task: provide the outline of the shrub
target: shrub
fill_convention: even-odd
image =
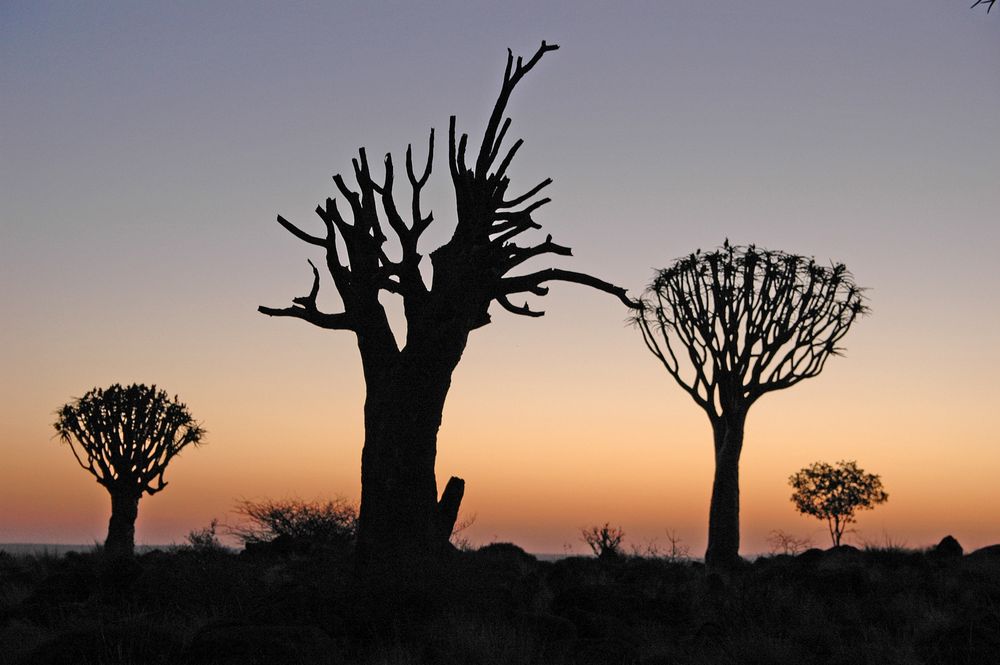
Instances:
[[[779,529],[771,531],[767,538],[767,542],[770,548],[770,554],[797,555],[812,547],[812,541],[809,537],[800,538]]]
[[[228,527],[228,532],[242,542],[244,546],[254,544],[269,543],[279,539],[322,545],[341,545],[353,543],[356,534],[358,514],[355,505],[341,498],[324,501],[307,501],[295,499],[251,501],[243,499],[234,511],[245,519],[242,524]]]
[[[621,547],[625,534],[621,527],[611,527],[609,523],[605,523],[602,527],[596,526],[581,529],[582,539],[592,550],[599,559],[612,559],[621,557]]]
[[[457,520],[456,521],[449,539],[450,542],[456,549],[464,551],[475,551],[477,548],[470,538],[461,534],[475,523],[477,515],[473,514]]]
[[[645,545],[639,545],[633,544],[630,548],[633,557],[637,557],[663,560],[670,563],[684,563],[690,561],[690,547],[683,542],[683,538],[671,529],[666,529],[667,546],[661,546],[655,538],[647,541]]]
[[[208,526],[203,528],[190,531],[185,538],[189,547],[198,552],[212,552],[221,551],[225,549],[217,537],[218,520],[213,518]]]

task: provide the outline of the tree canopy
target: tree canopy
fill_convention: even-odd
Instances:
[[[789,477],[789,483],[794,489],[791,499],[797,511],[803,514],[826,520],[834,546],[839,546],[847,525],[856,522],[856,511],[871,509],[889,499],[878,475],[867,473],[858,467],[856,461],[841,461],[833,465],[818,461]]]
[[[163,476],[170,461],[189,445],[201,445],[205,431],[192,417],[185,404],[156,387],[139,384],[123,386],[117,383],[105,389],[95,388],[59,409],[54,426],[59,437],[69,445],[79,465],[92,474],[100,484],[110,489],[132,490],[138,494],[155,494],[167,486]]]
[[[708,252],[698,251],[676,260],[671,267],[658,271],[645,296],[644,307],[635,316],[647,347],[700,406],[716,417],[731,404],[751,404],[766,392],[786,388],[820,373],[829,357],[843,351],[838,344],[857,317],[867,312],[863,289],[856,285],[844,263],[822,265],[812,258],[752,246],[734,246],[726,240],[722,247]]]

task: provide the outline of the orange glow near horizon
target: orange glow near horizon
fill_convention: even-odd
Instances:
[[[451,475],[460,475],[468,481],[463,516],[475,515],[475,523],[463,534],[473,542],[511,541],[535,552],[585,552],[579,528],[606,522],[624,527],[627,545],[663,544],[667,528],[679,535],[697,556],[703,552],[712,473],[710,428],[706,417],[641,348],[636,331],[615,324],[562,345],[527,344],[537,330],[544,337],[573,320],[593,327],[617,310],[595,294],[593,316],[557,314],[537,322],[504,319],[475,334],[455,376],[439,438],[438,487]],[[866,470],[881,474],[891,498],[887,504],[860,515],[852,542],[903,542],[924,547],[951,533],[969,548],[1000,541],[1000,518],[982,514],[980,506],[997,505],[1000,493],[991,477],[997,454],[986,431],[961,413],[959,401],[933,409],[919,402],[920,384],[897,389],[895,399],[881,398],[896,380],[879,366],[865,368],[866,320],[858,324],[853,354],[832,360],[822,376],[765,397],[751,409],[741,469],[743,552],[767,552],[767,535],[776,528],[826,544],[825,525],[793,512],[786,477],[814,460],[857,459]],[[165,492],[142,500],[136,538],[145,543],[181,542],[187,533],[218,517],[223,524],[238,519],[232,512],[237,500],[281,497],[358,499],[363,385],[350,334],[328,335],[300,325],[273,326],[308,343],[283,356],[324,358],[267,382],[248,373],[238,386],[204,373],[204,383],[165,381],[163,387],[186,384],[181,396],[209,431],[207,446],[188,449],[170,465]],[[103,540],[109,506],[107,496],[50,433],[51,412],[13,418],[20,405],[6,405],[5,421],[13,424],[0,499],[5,509],[0,541],[89,542]],[[982,453],[982,465],[944,456],[949,436]],[[600,354],[603,348],[618,348],[618,355]]]

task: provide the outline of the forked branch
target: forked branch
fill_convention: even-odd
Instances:
[[[867,311],[862,289],[856,286],[842,263],[826,267],[817,264],[815,260],[779,252],[730,245],[727,241],[720,249],[703,254],[699,252],[677,260],[672,267],[659,271],[648,292],[646,307],[634,316],[647,347],[702,407],[714,414],[728,406],[749,406],[764,393],[789,387],[802,380],[820,374],[829,356],[839,353],[838,343],[856,319]]]

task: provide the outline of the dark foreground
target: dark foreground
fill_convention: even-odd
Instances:
[[[542,563],[512,545],[496,544],[456,555],[448,575],[455,582],[429,599],[402,601],[408,620],[395,622],[370,618],[380,613],[352,592],[349,582],[350,554],[345,552],[265,549],[239,555],[210,548],[147,553],[112,577],[97,554],[38,557],[0,556],[0,665],[196,663],[287,665],[466,663],[529,664],[841,663],[846,664],[995,663],[1000,656],[1000,545],[965,555],[944,551],[859,551],[849,547],[760,559],[727,577],[708,575],[700,564],[631,557],[604,561],[587,557]]]

